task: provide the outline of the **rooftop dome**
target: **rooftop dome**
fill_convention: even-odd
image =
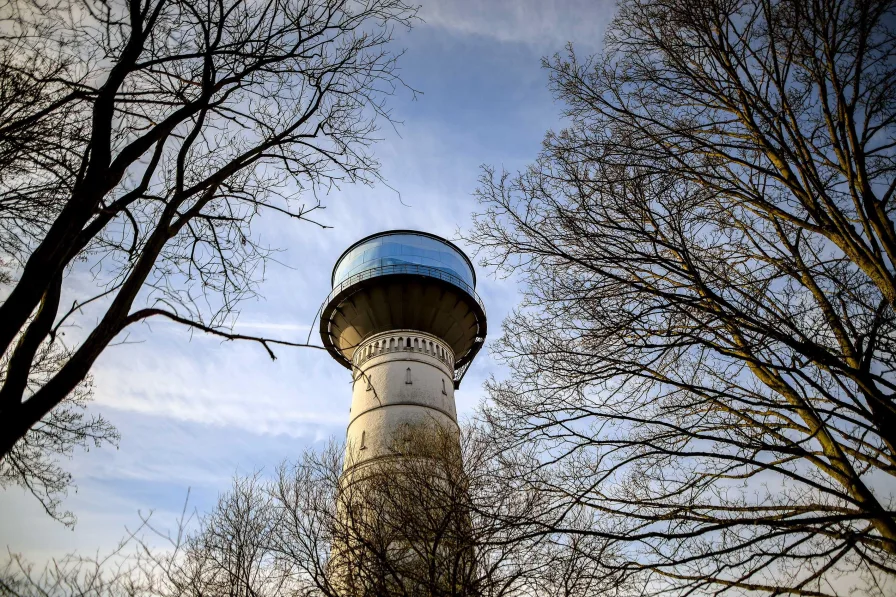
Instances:
[[[333,269],[331,283],[334,288],[356,274],[376,268],[408,265],[421,266],[420,271],[432,270],[433,276],[440,277],[444,274],[456,278],[463,283],[462,287],[471,291],[475,289],[475,273],[468,257],[452,243],[434,235],[417,231],[398,230],[378,233],[364,238],[352,245],[341,255]]]

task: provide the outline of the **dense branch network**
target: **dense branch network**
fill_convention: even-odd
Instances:
[[[469,235],[489,263],[525,282],[524,301],[508,320],[498,350],[512,368],[512,377],[488,384],[492,402],[484,413],[499,445],[523,454],[507,461],[506,476],[553,496],[554,530],[565,530],[567,515],[584,507],[596,516],[587,534],[602,538],[627,557],[607,571],[639,577],[654,593],[744,593],[834,595],[856,586],[869,593],[892,591],[896,566],[896,503],[889,489],[896,474],[896,357],[894,195],[896,8],[892,2],[807,3],[794,1],[668,2],[633,0],[621,4],[602,56],[583,61],[574,53],[546,61],[556,96],[566,104],[570,127],[547,136],[540,160],[515,176],[486,169],[479,192],[484,208]]]
[[[378,164],[371,152],[379,121],[391,119],[385,100],[403,84],[394,70],[399,54],[391,50],[392,28],[412,25],[417,9],[399,0],[293,0],[204,2],[160,0],[0,2],[0,235],[0,271],[6,284],[0,312],[0,350],[3,366],[0,390],[0,458],[4,459],[84,381],[97,357],[130,325],[158,316],[225,339],[256,341],[273,357],[272,346],[301,346],[305,343],[247,336],[232,329],[239,302],[254,296],[274,250],[253,239],[252,222],[262,212],[293,222],[314,222],[320,194],[345,183],[376,181]],[[35,376],[36,358],[69,331],[68,344],[51,375]]]

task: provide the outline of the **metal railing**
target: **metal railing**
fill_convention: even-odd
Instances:
[[[382,265],[359,272],[347,278],[334,287],[325,300],[324,305],[328,304],[333,298],[348,287],[365,280],[380,276],[395,274],[413,274],[440,279],[448,282],[464,290],[475,300],[485,314],[485,308],[484,304],[473,288],[459,277],[438,268],[415,264],[395,264],[393,265]]]

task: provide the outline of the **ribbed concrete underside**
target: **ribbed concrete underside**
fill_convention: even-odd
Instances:
[[[474,298],[459,288],[448,282],[420,275],[397,274],[373,278],[359,282],[333,297],[323,310],[320,327],[322,341],[334,356],[348,368],[356,347],[366,338],[373,334],[398,329],[417,330],[437,336],[449,344],[457,357],[456,367],[462,367],[472,356],[471,351],[477,337],[484,338],[486,331],[485,314]]]

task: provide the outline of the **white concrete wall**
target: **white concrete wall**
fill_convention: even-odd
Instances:
[[[448,345],[435,336],[411,330],[396,330],[370,337],[359,346],[354,355],[353,382],[353,395],[347,437],[347,452],[346,465],[351,466],[389,453],[395,434],[408,425],[433,424],[457,432],[457,418],[454,398],[453,375],[454,354]]]

